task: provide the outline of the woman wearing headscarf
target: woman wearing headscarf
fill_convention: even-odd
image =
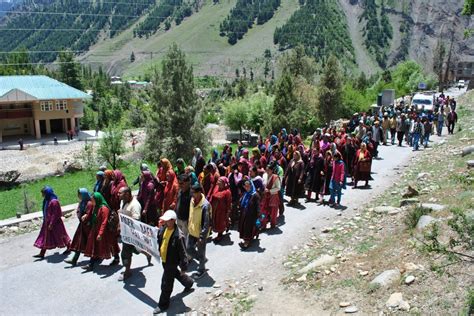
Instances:
[[[178,158],[176,162],[176,167],[175,165],[174,171],[176,175],[177,176],[178,176],[185,173],[186,164],[183,158]]]
[[[91,257],[88,265],[81,267],[87,271],[92,271],[97,264],[102,260],[111,258],[113,246],[114,236],[107,230],[107,225],[110,209],[104,197],[100,193],[96,192],[91,196],[91,204],[92,210],[89,217],[87,218],[90,222],[91,228],[88,238],[86,248],[84,254],[87,257]]]
[[[330,195],[330,183],[332,174],[333,162],[332,152],[329,150],[325,152],[324,165],[324,185],[322,191],[321,198],[322,196],[322,201],[321,201],[324,205],[324,196],[326,195]]]
[[[316,193],[316,200],[321,202],[323,197],[319,200],[319,196],[321,192],[321,189],[324,183],[324,157],[320,154],[319,147],[313,148],[312,153],[312,157],[307,169],[307,179],[306,183],[307,191],[307,201],[310,201],[313,192]]]
[[[203,189],[203,193],[208,201],[209,201],[212,194],[217,184],[217,181],[220,176],[217,167],[214,163],[209,163],[204,169],[203,176],[201,181]]]
[[[110,206],[112,211],[118,211],[120,208],[120,200],[119,193],[120,189],[127,186],[127,184],[126,180],[121,171],[117,169],[113,171],[114,175],[113,177],[113,181],[111,187],[111,193]]]
[[[101,192],[102,187],[104,179],[104,172],[102,171],[98,171],[96,174],[96,183],[94,185],[93,192]]]
[[[330,205],[335,203],[336,208],[340,206],[342,193],[342,189],[345,188],[345,168],[341,153],[337,151],[334,157],[333,168],[332,172],[330,188],[331,190],[331,194],[329,202]]]
[[[239,243],[239,245],[243,251],[249,247],[257,232],[256,227],[256,221],[258,217],[260,210],[260,201],[259,197],[251,180],[245,180],[243,186],[245,192],[240,201],[240,212],[239,231],[240,237],[243,241]]]
[[[189,175],[191,178],[191,186],[197,183],[198,183],[198,178],[195,172],[193,167],[191,166],[187,166],[185,169],[185,173]]]
[[[148,165],[146,163],[142,163],[140,166],[140,175],[136,178],[132,184],[132,186],[134,186],[140,183],[141,173],[144,171],[148,171],[150,170]]]
[[[230,218],[231,218],[231,225],[234,225],[234,223],[238,222],[239,216],[238,208],[239,202],[241,195],[241,189],[240,182],[243,176],[239,170],[238,165],[235,163],[231,166],[232,170],[228,177],[232,200],[232,210]]]
[[[166,184],[164,188],[163,203],[161,209],[164,212],[168,210],[174,210],[176,205],[177,197],[179,188],[178,187],[178,183],[175,172],[173,170],[169,170],[167,173],[166,177]]]
[[[288,165],[285,173],[284,180],[286,190],[285,194],[291,198],[289,205],[293,205],[298,204],[298,198],[304,195],[304,163],[298,150],[293,153],[293,158]]]
[[[217,163],[219,159],[219,155],[218,150],[214,148],[211,153],[211,157],[208,161],[208,164],[212,163],[217,164]]]
[[[357,181],[366,181],[365,186],[368,186],[368,182],[371,178],[370,174],[371,172],[371,156],[369,152],[365,143],[361,143],[360,149],[356,153],[353,163],[354,181],[354,188],[357,188]]]
[[[259,171],[257,167],[256,165],[252,166],[249,172],[250,179],[251,179],[257,192],[260,196],[260,198],[265,190],[264,182],[262,176],[259,175]]]
[[[92,204],[91,200],[90,195],[86,188],[80,188],[78,191],[79,204],[76,210],[76,214],[79,221],[79,223],[73,238],[70,248],[71,251],[74,251],[74,255],[72,259],[66,259],[65,262],[73,265],[74,266],[76,265],[79,258],[80,254],[84,252],[87,244],[87,242],[91,227],[90,223],[87,219],[92,211]]]
[[[153,226],[157,226],[158,222],[158,217],[157,208],[155,200],[155,183],[152,175],[150,171],[143,171],[140,189],[138,193],[137,198],[142,208],[141,221],[145,223]]]
[[[33,257],[43,259],[47,250],[50,249],[67,247],[68,250],[69,248],[71,240],[67,233],[61,217],[62,215],[61,207],[57,197],[51,187],[45,186],[41,191],[43,198],[42,213],[43,211],[43,221],[40,233],[35,242],[34,246],[41,249],[40,253]]]
[[[232,197],[229,186],[229,181],[227,177],[222,176],[218,179],[216,189],[213,193],[209,201],[212,207],[212,230],[219,235],[213,240],[217,243],[221,240],[225,231],[228,231],[230,223],[229,218],[231,210]]]
[[[202,154],[202,152],[200,148],[195,148],[193,152],[193,154],[192,165],[195,170],[196,175],[198,175],[203,171],[205,164],[206,166],[205,160]]]
[[[103,197],[104,197],[108,204],[110,204],[112,195],[112,187],[114,174],[113,170],[107,169],[104,173],[104,178],[105,178],[100,192]]]
[[[280,201],[279,194],[281,186],[280,178],[275,171],[277,167],[275,162],[271,162],[267,165],[266,172],[263,177],[264,184],[265,188],[262,201],[261,210],[264,215],[266,220],[262,224],[264,229],[269,220],[271,224],[271,228],[276,227],[279,207]]]

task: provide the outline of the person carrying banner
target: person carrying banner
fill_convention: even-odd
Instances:
[[[193,291],[194,280],[185,273],[187,269],[187,258],[184,243],[184,238],[176,223],[177,217],[176,213],[168,209],[160,219],[164,224],[159,230],[158,235],[158,242],[163,268],[163,273],[161,287],[161,293],[158,305],[154,310],[152,314],[160,314],[170,307],[170,297],[172,293],[174,284],[174,279],[177,279],[184,287],[184,293],[188,293]]]

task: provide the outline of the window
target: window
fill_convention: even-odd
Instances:
[[[56,110],[67,110],[67,100],[57,100],[56,103]]]
[[[51,101],[41,101],[40,105],[41,107],[41,111],[53,111],[53,102]]]

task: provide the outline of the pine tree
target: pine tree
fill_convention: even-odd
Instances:
[[[135,55],[133,51],[132,52],[130,57],[130,61],[132,64],[135,60]]]
[[[77,89],[82,89],[82,84],[80,80],[79,72],[79,68],[78,64],[74,60],[73,52],[65,51],[59,54],[60,70],[59,68],[60,81],[61,81]]]
[[[433,72],[438,76],[439,88],[440,91],[443,91],[443,67],[445,59],[446,53],[446,48],[440,40],[438,39],[433,58]]]
[[[200,147],[204,152],[208,144],[208,138],[201,120],[201,111],[194,88],[193,71],[192,66],[186,62],[185,55],[175,43],[172,44],[162,62],[160,71],[156,70],[154,75],[151,105],[152,109],[151,118],[147,124],[146,155],[149,160],[158,161],[162,156],[166,156],[173,161],[179,157],[187,159],[191,158],[193,147]]]
[[[289,122],[289,117],[291,113],[297,106],[297,99],[294,93],[295,87],[294,82],[292,76],[288,72],[284,72],[277,85],[276,89],[274,105],[273,109],[272,128],[273,132],[277,132],[282,128],[290,129]]]
[[[332,54],[327,61],[319,85],[319,96],[318,94],[320,114],[321,118],[324,122],[329,124],[331,120],[336,118],[342,107],[342,74],[338,59]]]

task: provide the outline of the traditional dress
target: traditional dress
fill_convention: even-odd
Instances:
[[[109,205],[111,203],[112,193],[112,188],[114,172],[113,171],[108,169],[104,173],[105,180],[104,181],[100,191],[101,195],[105,198],[106,201]]]
[[[84,255],[94,260],[101,259],[107,259],[111,258],[113,247],[113,243],[115,238],[115,234],[111,234],[107,229],[107,225],[110,209],[104,197],[99,193],[95,192],[93,195],[95,202],[95,206],[88,219],[91,225],[91,230],[89,234],[85,250]],[[100,240],[97,239],[100,235]]]
[[[140,189],[138,193],[137,198],[142,208],[142,214],[141,221],[150,225],[155,226],[158,224],[158,218],[157,207],[155,199],[155,185],[153,177],[149,171],[143,171],[143,180],[140,186]]]
[[[295,159],[292,159],[289,164],[284,178],[285,180],[285,189],[286,187],[285,195],[291,197],[292,200],[295,201],[304,194],[304,163],[300,158],[297,162]]]
[[[280,177],[276,174],[269,175],[265,174],[263,179],[265,186],[265,191],[263,195],[261,206],[261,214],[264,215],[263,221],[261,221],[262,227],[265,228],[267,223],[270,222],[272,228],[276,226],[277,222],[278,213],[280,202],[280,196],[279,194],[281,186]]]
[[[217,233],[221,234],[226,231],[229,227],[230,223],[229,218],[231,211],[232,200],[232,196],[231,192],[229,188],[229,181],[227,177],[220,177],[219,179],[223,184],[223,188],[220,188],[217,186],[209,201],[212,207],[212,230]]]
[[[110,204],[111,210],[116,211],[120,210],[120,200],[119,193],[120,189],[127,186],[127,183],[124,177],[122,172],[119,170],[114,170],[114,179],[111,185],[111,193]]]
[[[251,190],[245,193],[242,197],[240,201],[240,213],[239,230],[240,238],[249,243],[256,235],[256,221],[258,217],[260,200],[258,195],[252,182],[250,180]]]
[[[43,221],[39,236],[37,238],[34,244],[35,247],[42,249],[43,255],[45,250],[49,249],[69,247],[71,240],[67,233],[63,222],[61,218],[62,214],[61,207],[57,197],[51,187],[46,186],[43,190],[44,197],[42,210],[43,212]]]
[[[320,194],[322,187],[324,183],[324,176],[320,173],[324,172],[324,160],[321,154],[313,155],[313,156],[307,169],[307,174],[306,185],[308,192],[308,199],[312,198],[311,197],[311,193],[314,192],[316,193],[316,198],[318,198],[318,194]]]
[[[164,213],[168,210],[174,210],[176,206],[177,196],[179,188],[175,173],[172,169],[168,171],[166,186],[164,187],[163,198],[163,203],[161,208]]]
[[[86,246],[91,227],[90,221],[85,220],[85,221],[82,220],[83,216],[90,217],[92,210],[92,204],[90,201],[90,197],[89,192],[84,188],[80,188],[79,192],[81,196],[81,200],[77,208],[76,213],[79,220],[79,223],[73,238],[71,245],[70,250],[80,253],[85,251]]]
[[[371,180],[371,156],[368,150],[363,150],[359,149],[356,153],[353,164],[354,180],[354,182],[361,181],[367,181]]]

